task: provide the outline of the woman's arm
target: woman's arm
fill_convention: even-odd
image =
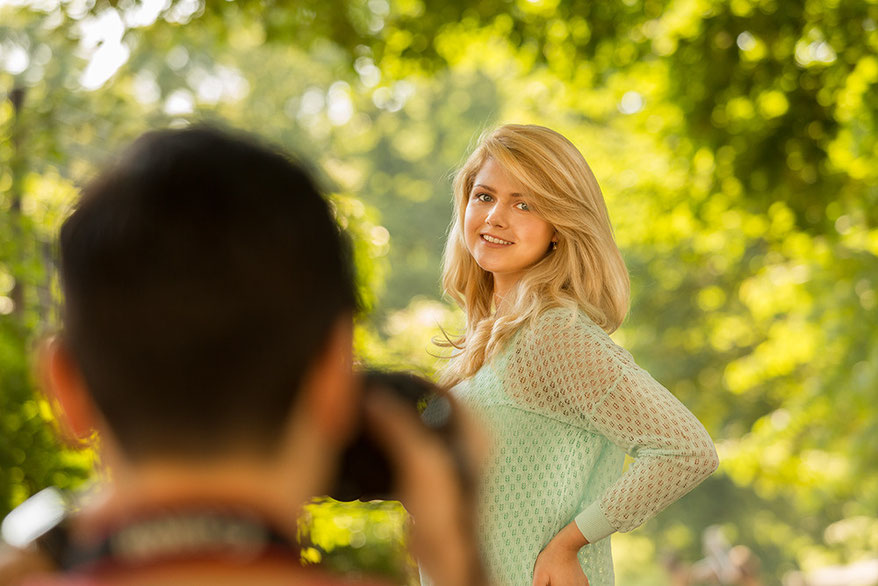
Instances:
[[[665,388],[634,363],[630,359],[618,380],[590,411],[589,417],[594,429],[625,450],[634,460],[625,473],[605,491],[599,500],[577,516],[576,523],[591,542],[607,536],[611,530],[628,531],[638,526],[661,510],[693,489],[718,467],[718,458],[712,440],[696,417]]]
[[[579,567],[568,553],[572,549],[577,550],[587,542],[593,543],[618,530],[625,531],[632,529],[690,490],[715,470],[718,462],[713,443],[701,424],[674,396],[634,362],[629,353],[613,343],[608,335],[583,314],[563,309],[554,309],[543,313],[520,337],[495,370],[502,373],[505,389],[512,399],[523,406],[602,435],[636,459],[629,469],[550,541],[539,558],[535,573],[551,565],[543,563],[550,554],[567,579],[564,584],[586,584],[574,574]],[[577,545],[575,530],[582,540]],[[552,577],[552,585],[561,581]]]
[[[593,543],[617,530],[626,531],[632,529],[693,488],[716,469],[718,462],[713,443],[701,423],[666,389],[635,363],[630,354],[618,346],[584,314],[554,308],[540,315],[516,344],[502,368],[506,389],[517,402],[602,435],[636,459],[628,470],[597,499],[576,517],[576,524],[584,538]]]

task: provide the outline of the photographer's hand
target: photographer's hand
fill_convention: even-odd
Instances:
[[[374,435],[387,451],[396,469],[398,497],[415,520],[411,537],[413,551],[436,586],[471,586],[487,584],[475,537],[471,496],[464,491],[453,457],[439,439],[429,432],[410,407],[386,393],[376,392],[366,400],[367,421]]]
[[[0,586],[12,586],[37,575],[49,573],[55,570],[54,562],[46,555],[38,550],[25,550],[8,546],[0,545]]]

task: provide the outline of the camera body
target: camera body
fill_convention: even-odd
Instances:
[[[454,457],[462,482],[468,477],[457,445],[459,441],[452,402],[444,390],[422,377],[410,373],[397,371],[366,370],[362,375],[361,406],[373,392],[383,391],[390,394],[410,407],[430,433],[435,434]],[[357,430],[352,440],[341,454],[338,475],[329,496],[339,501],[368,500],[391,500],[396,486],[396,475],[393,467],[383,449],[369,433],[361,407]]]

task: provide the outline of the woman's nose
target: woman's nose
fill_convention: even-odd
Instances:
[[[504,227],[506,223],[506,221],[499,206],[495,205],[489,211],[485,219],[485,223],[491,226]]]

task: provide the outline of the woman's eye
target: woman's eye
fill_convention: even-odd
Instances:
[[[523,202],[518,202],[520,203],[516,204],[518,208],[524,211],[530,211],[530,209],[527,203]]]
[[[491,201],[492,197],[488,194],[484,193],[479,193],[475,195],[476,199],[483,202],[487,202]]]

